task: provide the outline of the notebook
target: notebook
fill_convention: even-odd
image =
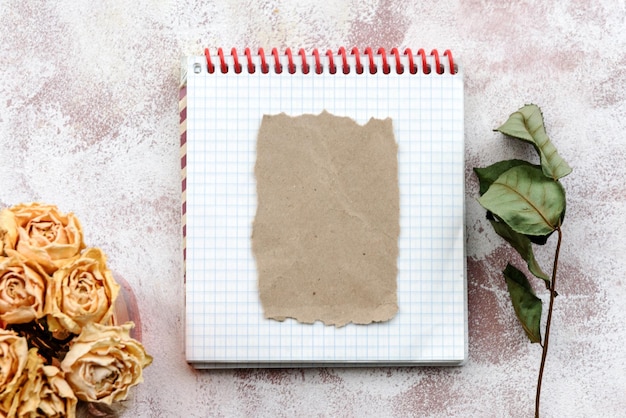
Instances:
[[[464,226],[464,119],[463,70],[450,51],[360,49],[330,51],[228,50],[218,49],[182,59],[180,99],[183,234],[185,266],[186,360],[196,368],[434,365],[462,365],[467,358],[467,301]],[[303,324],[289,318],[282,322],[264,318],[257,287],[257,272],[251,248],[251,231],[257,203],[254,173],[256,139],[263,116],[284,113],[291,116],[318,114],[324,111],[364,124],[371,118],[391,118],[398,147],[398,172],[400,196],[400,227],[397,286],[398,313],[389,321],[366,325],[326,326],[321,323]]]

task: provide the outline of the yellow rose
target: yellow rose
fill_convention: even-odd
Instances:
[[[8,249],[14,249],[42,266],[48,273],[52,273],[68,259],[78,254],[84,247],[82,228],[78,220],[72,213],[66,214],[61,213],[56,206],[37,203],[21,204],[7,209],[3,209],[0,213],[0,255]]]
[[[0,257],[0,319],[6,324],[23,324],[39,318],[45,315],[44,308],[45,294],[49,279],[46,273],[37,265],[31,263],[18,253],[8,251],[13,255],[9,257]]]
[[[42,368],[44,377],[44,384],[41,389],[40,394],[40,400],[38,409],[46,416],[51,417],[62,417],[73,418],[77,403],[77,399],[67,381],[64,379],[63,374],[57,367],[48,365]]]
[[[80,335],[72,341],[69,351],[61,363],[61,368],[78,399],[91,402],[100,402],[109,405],[113,402],[126,399],[130,388],[143,381],[142,373],[144,368],[152,362],[152,357],[148,355],[140,342],[131,338],[129,334],[133,324],[129,322],[120,326],[107,326],[95,324],[90,324],[84,327]]]
[[[15,392],[8,410],[8,416],[17,416],[26,418],[47,417],[75,417],[77,399],[64,377],[62,372],[55,366],[45,365],[43,360],[37,353],[37,349],[33,348],[28,353],[28,358],[24,375],[22,379],[20,390]]]
[[[89,323],[105,324],[110,320],[113,313],[114,304],[120,289],[106,265],[106,257],[100,249],[90,248],[78,257],[70,261],[54,273],[46,297],[46,308],[48,315],[48,327],[51,332],[57,332],[65,330],[78,334],[85,325]]]
[[[16,392],[18,392],[21,386],[28,357],[28,345],[26,339],[9,330],[0,329],[0,410],[6,413],[9,409],[13,398]]]

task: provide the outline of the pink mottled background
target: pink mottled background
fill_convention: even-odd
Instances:
[[[530,149],[492,132],[510,113],[529,101],[539,104],[544,111],[548,132],[575,172],[563,179],[568,195],[556,312],[542,400],[544,417],[626,416],[626,163],[626,5],[624,0],[531,0],[501,3],[482,0],[420,2],[364,0],[321,2],[266,0],[192,1],[59,1],[0,1],[0,207],[37,200],[58,204],[63,210],[75,212],[83,222],[88,244],[101,247],[109,256],[109,266],[134,287],[143,321],[143,342],[155,358],[140,386],[121,410],[121,416],[158,417],[252,416],[267,417],[447,417],[451,416],[512,417],[531,416],[541,348],[528,343],[514,317],[500,273],[513,253],[491,230],[477,201],[477,183],[470,169],[506,158],[532,158]],[[196,372],[184,362],[184,339],[178,119],[178,88],[181,56],[200,52],[206,46],[322,49],[357,46],[452,49],[464,68],[466,91],[467,229],[470,353],[468,364],[459,368],[390,368],[221,371]],[[547,269],[553,245],[537,255]]]

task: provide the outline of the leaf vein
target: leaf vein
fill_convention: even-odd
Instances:
[[[533,202],[527,198],[516,189],[512,187],[507,184],[500,182],[495,182],[498,184],[508,189],[517,195],[536,211],[540,216],[543,220],[550,228],[555,229],[554,225],[549,221],[541,210],[533,204]]]

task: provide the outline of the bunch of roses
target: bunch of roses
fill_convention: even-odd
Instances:
[[[63,416],[74,417],[78,400],[108,404],[125,399],[131,387],[143,381],[142,370],[153,361],[140,343],[130,337],[133,322],[119,325],[114,324],[114,305],[120,289],[106,265],[104,252],[96,248],[85,248],[82,229],[78,220],[73,214],[63,214],[53,205],[34,203],[19,205],[0,211],[0,416]]]

